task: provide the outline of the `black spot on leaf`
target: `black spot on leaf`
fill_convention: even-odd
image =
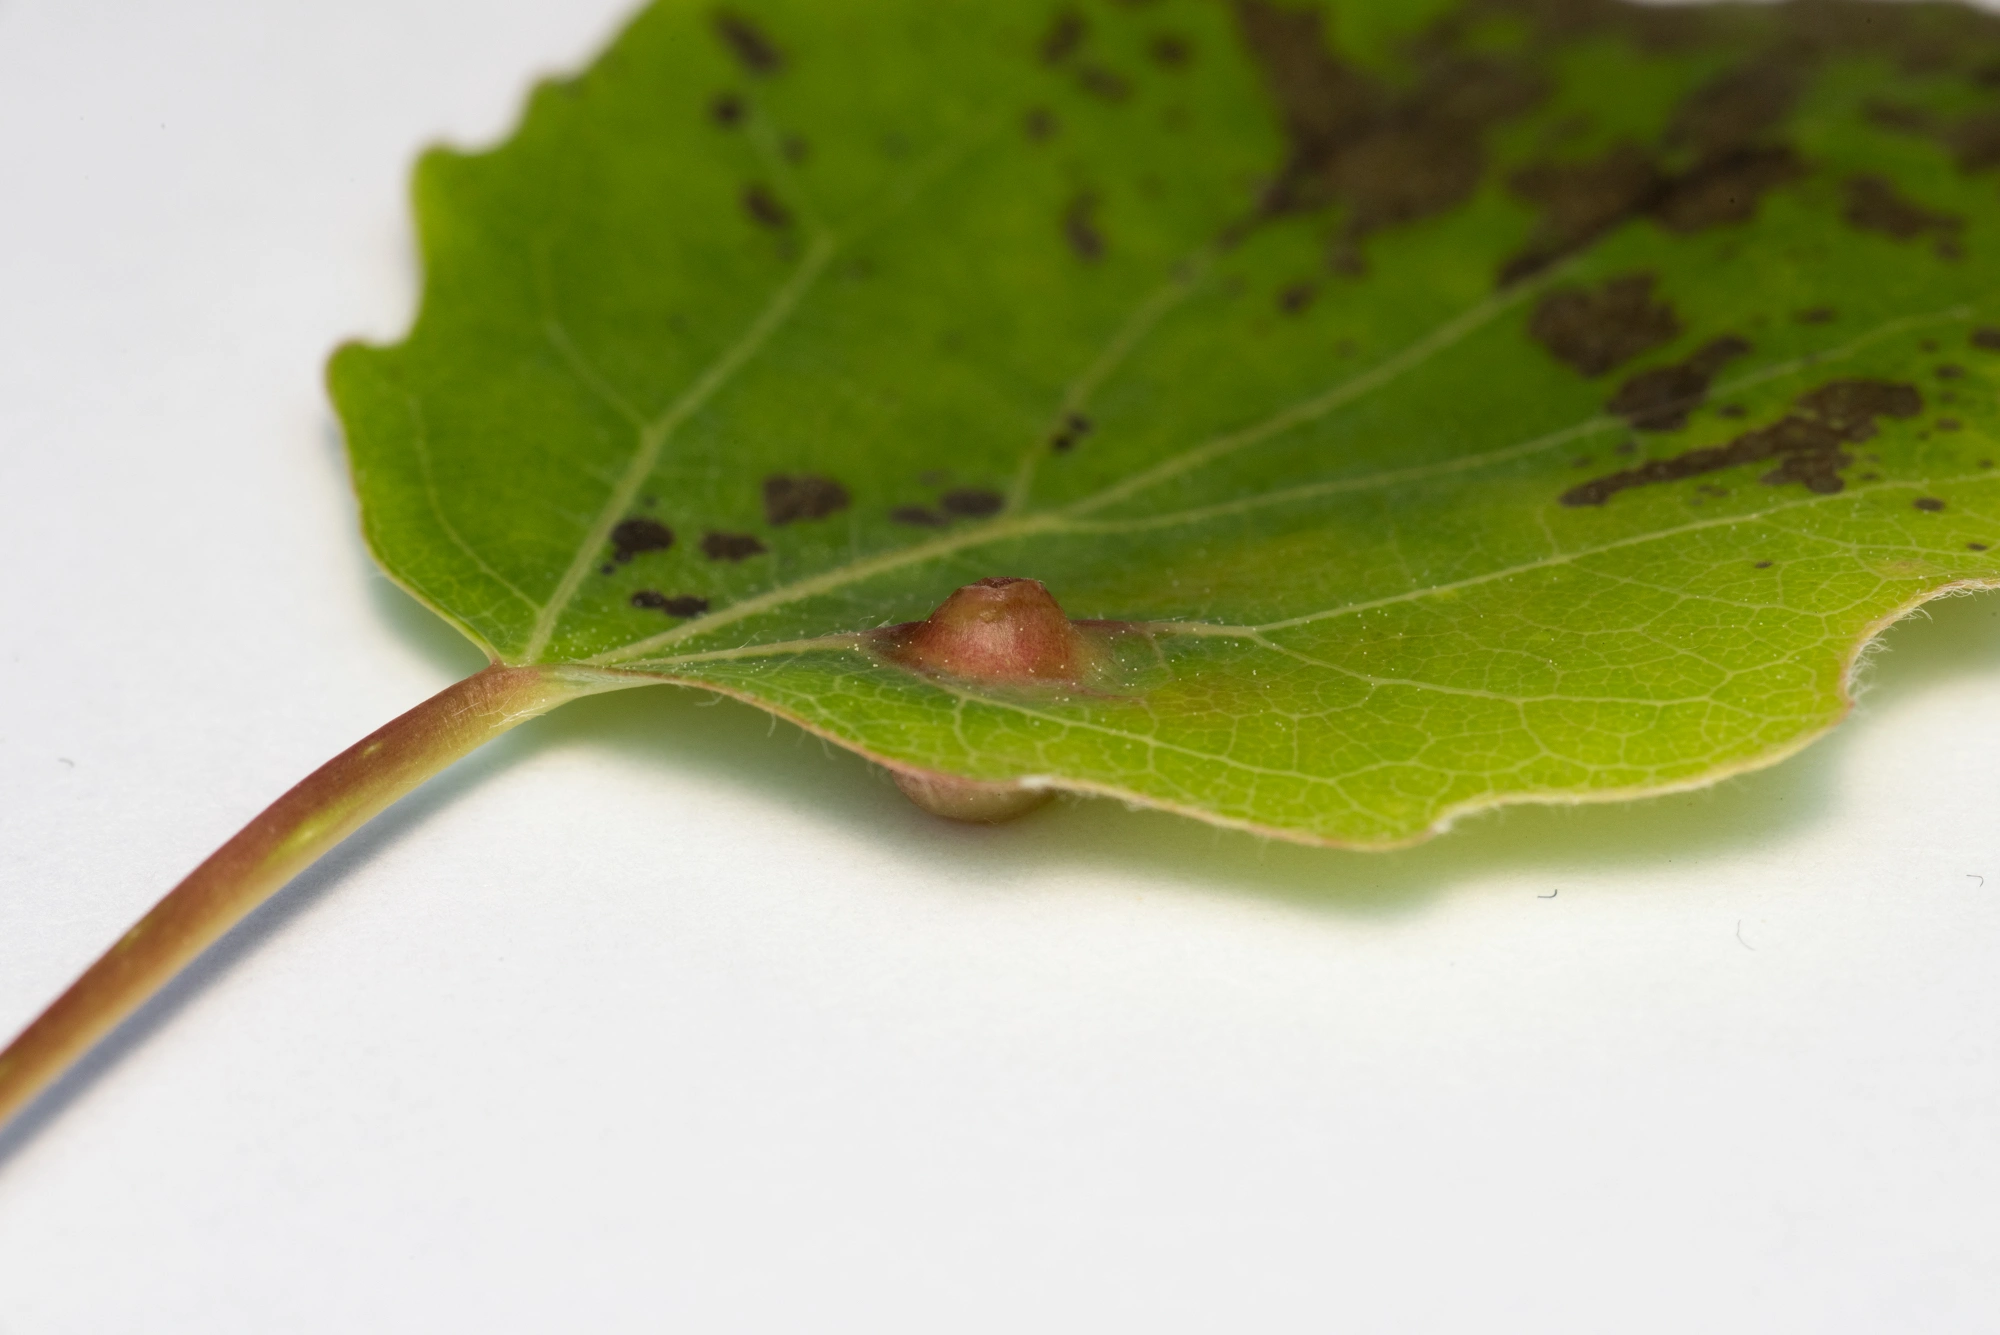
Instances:
[[[705,534],[701,544],[704,555],[711,560],[738,562],[766,552],[767,548],[757,537],[748,534],[712,531]]]
[[[1088,25],[1079,10],[1066,7],[1054,14],[1038,45],[1038,54],[1045,64],[1059,64],[1070,58],[1082,45],[1088,33]]]
[[[1966,372],[1963,367],[1955,364],[1945,363],[1935,367],[1935,374],[1939,379],[1948,380],[1957,380],[1965,377]]]
[[[1194,52],[1191,43],[1185,38],[1173,33],[1159,33],[1150,41],[1148,49],[1150,55],[1155,62],[1165,68],[1177,69],[1187,66]]]
[[[1850,177],[1845,184],[1847,198],[1842,218],[1857,229],[1879,233],[1898,240],[1932,237],[1940,254],[1950,258],[1956,257],[1958,238],[1964,225],[1962,218],[1928,210],[1903,197],[1886,178],[1871,173]]]
[[[1705,160],[1684,174],[1672,178],[1648,212],[1670,230],[1689,233],[1720,225],[1745,222],[1754,217],[1763,193],[1804,174],[1804,166],[1791,148],[1781,145],[1745,146]]]
[[[639,609],[660,611],[671,617],[686,618],[698,616],[709,609],[709,600],[700,596],[686,595],[669,597],[656,590],[646,589],[634,592],[629,599],[630,605]]]
[[[728,10],[718,10],[713,19],[715,31],[746,71],[755,75],[765,76],[777,73],[785,66],[782,52],[756,24],[744,16]]]
[[[1593,479],[1563,492],[1560,503],[1573,507],[1601,505],[1621,490],[1676,481],[1754,462],[1776,460],[1778,465],[1759,479],[1770,486],[1797,483],[1818,494],[1834,494],[1845,488],[1839,471],[1853,463],[1853,456],[1839,447],[1874,437],[1876,417],[1912,418],[1922,410],[1922,397],[1912,385],[1874,380],[1847,379],[1828,382],[1796,399],[1797,410],[1772,425],[1747,432],[1722,445],[1700,448]]]
[[[1805,174],[1795,150],[1771,137],[1797,100],[1799,73],[1786,59],[1760,60],[1723,74],[1696,90],[1678,106],[1660,151],[1625,141],[1591,160],[1535,163],[1517,172],[1509,182],[1515,193],[1542,210],[1535,237],[1501,267],[1503,285],[1542,270],[1626,222],[1646,216],[1675,232],[1688,233],[1752,219],[1764,192]],[[1670,167],[1669,156],[1686,163]]]
[[[792,221],[792,214],[764,185],[753,183],[745,188],[741,198],[743,207],[750,218],[760,225],[774,229],[783,229],[789,227]]]
[[[1000,493],[980,488],[961,488],[945,493],[940,499],[940,504],[945,511],[954,516],[972,518],[985,517],[997,514],[1005,506],[1005,498]]]
[[[1669,147],[1690,149],[1705,159],[1737,151],[1779,125],[1792,110],[1800,89],[1800,62],[1782,57],[1754,61],[1718,75],[1695,90],[1677,107],[1665,137]]]
[[[2000,164],[2000,113],[1982,110],[1954,121],[1915,105],[1876,98],[1865,105],[1864,113],[1869,121],[1881,128],[1931,139],[1945,147],[1952,155],[1959,170],[1968,174],[1982,172]]]
[[[1064,212],[1062,219],[1062,233],[1074,255],[1086,262],[1096,262],[1102,258],[1105,250],[1105,241],[1096,221],[1097,199],[1093,193],[1083,192],[1074,197]]]
[[[1533,106],[1543,94],[1542,76],[1517,61],[1438,48],[1427,52],[1412,86],[1396,88],[1338,60],[1327,42],[1321,11],[1282,8],[1265,0],[1236,0],[1238,25],[1277,106],[1288,142],[1287,157],[1261,203],[1262,216],[1311,211],[1336,202],[1346,208],[1329,260],[1338,271],[1362,271],[1361,243],[1372,233],[1441,213],[1471,198],[1485,167],[1484,136],[1494,125]]]
[[[1802,324],[1815,325],[1830,323],[1836,319],[1836,313],[1833,308],[1826,306],[1817,306],[1796,312],[1793,318]]]
[[[671,548],[675,539],[672,530],[658,521],[647,517],[634,517],[623,520],[614,527],[611,533],[614,560],[621,564],[626,563],[643,553]]]
[[[1304,312],[1311,304],[1316,293],[1315,285],[1301,281],[1289,284],[1277,293],[1277,307],[1286,314],[1295,315]]]
[[[1989,326],[1984,326],[1973,329],[1968,340],[1972,346],[1988,351],[2000,351],[2000,328]]]
[[[1056,117],[1047,108],[1035,107],[1028,109],[1023,118],[1023,131],[1030,140],[1043,141],[1053,137],[1059,128]]]
[[[890,510],[889,517],[892,522],[908,526],[932,528],[943,528],[950,522],[946,516],[936,511],[920,506],[901,506]]]
[[[762,487],[762,497],[767,520],[776,527],[799,521],[820,519],[846,509],[850,503],[850,496],[845,487],[835,480],[815,475],[779,475],[765,477]]]
[[[1527,277],[1584,248],[1615,227],[1638,217],[1650,217],[1672,230],[1685,233],[1752,218],[1764,192],[1804,173],[1793,151],[1781,145],[1747,145],[1720,152],[1679,173],[1667,172],[1646,150],[1628,143],[1616,146],[1597,159],[1578,162],[1533,164],[1515,173],[1509,183],[1516,194],[1542,210],[1536,236],[1501,267],[1502,284]]]
[[[1515,194],[1542,211],[1535,238],[1501,267],[1503,284],[1537,272],[1587,245],[1612,228],[1643,212],[1661,189],[1661,174],[1649,155],[1634,144],[1620,144],[1593,161],[1535,163],[1515,172],[1508,182]]]
[[[1078,67],[1076,76],[1079,87],[1084,91],[1104,101],[1118,103],[1126,101],[1131,95],[1130,81],[1116,72],[1098,64],[1086,63]]]
[[[741,123],[746,113],[745,104],[736,94],[724,92],[715,96],[710,103],[709,110],[710,117],[716,124],[726,127],[733,127]]]
[[[1652,300],[1653,274],[1636,273],[1613,277],[1597,288],[1563,287],[1546,294],[1529,320],[1529,332],[1556,356],[1589,377],[1599,375],[1650,349],[1672,340],[1681,333],[1681,324],[1670,306]]]
[[[1976,552],[1982,552],[1988,550],[1988,544],[1976,542],[1968,542],[1966,545],[1967,549]]]
[[[1067,415],[1051,437],[1050,446],[1055,453],[1067,453],[1086,435],[1094,428],[1091,420],[1079,413],[1072,412]]]
[[[1748,342],[1734,335],[1714,339],[1681,362],[1644,371],[1625,381],[1606,405],[1609,412],[1625,417],[1637,430],[1670,431],[1684,427],[1690,414],[1704,401],[1711,379],[1731,360],[1751,350]]]
[[[1919,497],[1912,501],[1913,506],[1920,511],[1931,513],[1943,511],[1946,507],[1946,501],[1933,497]]]

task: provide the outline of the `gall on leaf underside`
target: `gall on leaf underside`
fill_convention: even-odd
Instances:
[[[1925,598],[2000,578],[1994,432],[2000,344],[2000,19],[1954,4],[1807,3],[1653,8],[1596,0],[1355,1],[1325,10],[1294,0],[874,0],[836,7],[801,0],[663,1],[641,11],[590,70],[539,87],[514,135],[492,151],[427,154],[414,189],[426,277],[419,317],[401,343],[342,348],[329,370],[373,550],[389,573],[503,662],[635,675],[726,692],[929,783],[1099,793],[1312,843],[1392,847],[1496,803],[1608,799],[1689,786],[1786,756],[1842,717],[1861,645]],[[884,628],[920,626],[955,590],[991,576],[1038,581],[1105,649],[1088,673],[1001,682],[884,650]]]

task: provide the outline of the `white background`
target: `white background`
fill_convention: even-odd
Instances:
[[[1795,762],[1705,793],[1619,808],[1515,811],[1395,856],[1307,852],[1096,802],[992,831],[947,827],[909,808],[875,773],[743,708],[651,691],[585,702],[525,728],[407,800],[286,891],[0,1139],[0,1332],[1288,1330],[1969,1331],[2000,1327],[2000,610],[1963,598],[1891,633],[1859,719]],[[12,1033],[190,866],[308,769],[480,661],[370,569],[317,375],[336,339],[397,334],[415,291],[403,182],[421,144],[502,134],[532,74],[582,61],[610,31],[620,0],[0,1],[0,1032]]]

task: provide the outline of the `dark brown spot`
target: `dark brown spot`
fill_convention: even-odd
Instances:
[[[987,517],[998,513],[1005,505],[1005,497],[996,492],[977,488],[961,488],[945,493],[940,499],[941,507],[951,515],[972,518]]]
[[[1799,91],[1800,73],[1796,60],[1774,58],[1759,60],[1721,74],[1696,89],[1677,107],[1665,138],[1670,147],[1689,149],[1703,158],[1726,154],[1748,145],[1782,122],[1792,109]]]
[[[1981,111],[1953,121],[1913,105],[1883,100],[1872,100],[1864,106],[1864,114],[1874,124],[1886,129],[1932,139],[1944,146],[1953,156],[1960,171],[1970,174],[1987,170],[2000,164],[2000,113]]]
[[[1945,380],[1955,380],[1964,378],[1966,374],[1965,368],[1955,364],[1946,363],[1936,367],[1935,372],[1938,378]]]
[[[1966,545],[1969,551],[1982,552],[1988,550],[1988,545],[1983,543],[1975,542],[1968,542]]]
[[[1164,67],[1172,69],[1182,68],[1189,63],[1193,50],[1192,45],[1183,37],[1170,33],[1160,33],[1153,38],[1149,45],[1149,53],[1155,62]]]
[[[1733,403],[1720,405],[1716,410],[1719,416],[1735,419],[1742,418],[1747,414],[1744,405]]]
[[[1470,55],[1432,45],[1408,87],[1392,86],[1338,60],[1326,38],[1322,11],[1284,8],[1264,0],[1236,0],[1239,27],[1277,107],[1288,142],[1287,157],[1261,203],[1263,217],[1309,211],[1337,203],[1346,208],[1329,260],[1338,272],[1362,271],[1361,244],[1373,233],[1440,213],[1470,199],[1485,168],[1484,138],[1495,125],[1534,106],[1545,90],[1541,74],[1524,64],[1489,55]]]
[[[1589,377],[1599,375],[1652,348],[1672,340],[1681,332],[1680,322],[1669,306],[1652,301],[1653,274],[1635,273],[1612,278],[1598,288],[1563,287],[1544,296],[1529,320],[1529,332],[1556,356]]]
[[[728,10],[719,10],[714,15],[714,29],[746,70],[755,75],[771,75],[782,69],[784,64],[783,54],[763,31],[747,18]]]
[[[1969,341],[1974,346],[1986,351],[2000,351],[2000,328],[1989,326],[1981,326],[1971,332]]]
[[[1844,439],[1859,443],[1875,436],[1874,419],[1883,416],[1901,419],[1912,418],[1922,412],[1923,398],[1915,387],[1907,384],[1869,379],[1852,378],[1831,381],[1808,392],[1796,400],[1797,406],[1840,431]]]
[[[1058,123],[1052,112],[1042,107],[1033,107],[1026,112],[1023,119],[1023,129],[1028,138],[1035,141],[1042,141],[1050,138],[1058,131]]]
[[[745,188],[741,197],[744,209],[755,222],[768,228],[781,229],[789,227],[793,219],[789,210],[773,196],[765,186],[753,183]]]
[[[901,506],[890,510],[889,515],[891,521],[902,525],[931,528],[945,527],[950,521],[946,516],[936,511],[920,506]]]
[[[1074,197],[1064,212],[1062,219],[1062,230],[1065,239],[1075,255],[1086,262],[1096,262],[1102,258],[1105,250],[1105,241],[1096,221],[1097,199],[1093,193],[1083,192]]]
[[[598,570],[601,575],[610,575],[614,573],[616,569],[615,564],[610,563],[606,563],[599,566]]]
[[[817,475],[780,475],[766,476],[762,486],[763,503],[768,522],[778,527],[798,521],[820,519],[846,509],[850,503],[849,491],[837,481]]]
[[[1753,569],[1766,569],[1771,568],[1773,562],[1767,560],[1754,563]]]
[[[1853,176],[1846,183],[1846,203],[1842,217],[1852,226],[1903,241],[1931,235],[1939,244],[1955,242],[1963,226],[1962,218],[1925,209],[1902,196],[1886,178],[1871,174]]]
[[[1067,453],[1086,435],[1094,428],[1091,420],[1079,413],[1072,412],[1067,414],[1050,439],[1050,448],[1057,453]]]
[[[1746,432],[1723,445],[1700,448],[1609,474],[1571,488],[1560,497],[1562,504],[1575,507],[1601,505],[1618,492],[1630,488],[1672,482],[1754,462],[1776,459],[1778,465],[1759,479],[1770,486],[1797,483],[1818,494],[1834,494],[1845,488],[1839,471],[1853,463],[1853,456],[1840,447],[1874,437],[1876,417],[1911,418],[1922,410],[1921,396],[1913,386],[1876,380],[1846,379],[1828,382],[1797,398],[1794,406],[1799,410],[1768,426]]]
[[[1936,117],[1926,110],[1909,104],[1871,97],[1863,105],[1863,118],[1877,127],[1905,133],[1929,136],[1941,131],[1941,127]]]
[[[1837,317],[1833,308],[1826,306],[1817,306],[1796,312],[1794,317],[1799,323],[1811,325],[1830,323]]]
[[[704,555],[709,559],[738,562],[766,552],[767,548],[757,537],[748,534],[712,531],[705,534],[701,544]]]
[[[1596,160],[1566,163],[1540,162],[1517,171],[1509,180],[1513,192],[1542,211],[1535,238],[1502,266],[1502,283],[1531,275],[1587,245],[1612,228],[1643,212],[1662,189],[1662,174],[1645,151],[1628,142],[1614,147]]]
[[[1933,497],[1919,497],[1912,501],[1913,506],[1920,511],[1931,513],[1943,511],[1946,507],[1946,501]]]
[[[1082,14],[1074,8],[1063,8],[1053,16],[1038,46],[1039,55],[1044,63],[1057,64],[1066,60],[1078,50],[1087,36],[1088,26]]]
[[[675,539],[672,530],[658,521],[648,517],[634,517],[620,521],[610,533],[614,561],[620,564],[627,563],[642,553],[670,549]]]
[[[1086,92],[1107,102],[1119,103],[1128,99],[1131,93],[1131,83],[1123,76],[1114,71],[1097,64],[1088,63],[1077,67],[1077,84]]]
[[[1653,151],[1626,140],[1592,161],[1534,163],[1509,180],[1514,191],[1543,212],[1534,237],[1501,267],[1502,284],[1533,274],[1581,249],[1624,222],[1648,216],[1673,231],[1686,233],[1752,218],[1765,192],[1804,174],[1804,167],[1791,147],[1767,138],[1789,112],[1798,93],[1798,75],[1783,58],[1772,58],[1725,73],[1696,90],[1677,108],[1666,138],[1666,149],[1692,162],[1675,171]]]
[[[710,103],[709,111],[711,118],[716,124],[727,127],[733,127],[741,123],[745,114],[745,104],[736,94],[724,92],[716,95]]]
[[[700,596],[686,595],[669,597],[655,590],[646,589],[634,592],[629,599],[630,605],[636,608],[660,611],[675,618],[688,618],[700,615],[708,610],[709,600]]]
[[[1316,293],[1315,286],[1308,282],[1301,281],[1292,283],[1281,289],[1277,295],[1277,306],[1283,313],[1295,315],[1302,313],[1310,306]]]
[[[1748,146],[1708,159],[1678,177],[1672,178],[1648,211],[1668,229],[1686,234],[1719,225],[1744,222],[1754,217],[1763,193],[1804,174],[1804,168],[1793,151],[1787,146]]]
[[[1704,401],[1712,378],[1731,360],[1751,350],[1748,342],[1736,336],[1726,336],[1712,340],[1680,363],[1645,370],[1624,382],[1606,405],[1608,411],[1624,417],[1638,430],[1669,431],[1684,428],[1690,414]]]

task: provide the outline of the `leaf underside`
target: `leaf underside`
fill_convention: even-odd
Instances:
[[[1654,10],[1599,0],[1354,0],[1334,11],[1212,0],[732,0],[733,8],[659,0],[585,74],[539,87],[514,137],[490,153],[430,152],[414,185],[426,276],[420,316],[401,344],[340,349],[329,368],[372,548],[391,574],[503,661],[609,667],[728,692],[896,767],[1097,792],[1303,840],[1387,847],[1496,802],[1608,799],[1698,783],[1784,756],[1838,720],[1859,646],[1924,598],[2000,578],[1995,389],[2000,367],[2000,21],[1956,5],[1820,3]],[[1115,621],[1113,666],[1087,689],[987,689],[903,669],[855,634],[922,617],[957,586],[995,574],[1041,579],[1074,617]]]

